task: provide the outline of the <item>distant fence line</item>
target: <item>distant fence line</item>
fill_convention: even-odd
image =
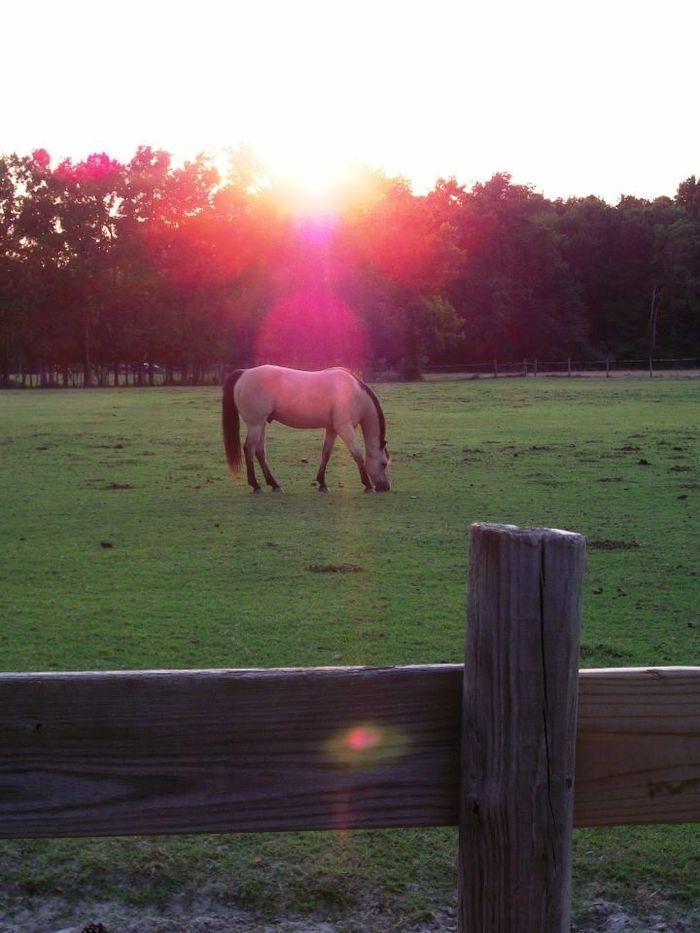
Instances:
[[[0,379],[0,388],[86,388],[173,386],[194,386],[219,385],[223,382],[226,373],[235,367],[219,363],[208,363],[195,366],[175,367],[163,366],[153,363],[146,363],[114,367],[93,367],[88,387],[85,383],[85,375],[83,367],[29,367]]]
[[[448,364],[427,365],[422,369],[425,375],[485,376],[492,377],[532,377],[554,375],[604,374],[609,377],[617,373],[642,372],[651,375],[662,372],[700,369],[700,357],[678,358],[647,357],[635,359],[617,359],[577,360],[572,358],[556,361],[542,361],[536,358],[513,361],[494,360],[487,362],[468,362]],[[149,363],[111,367],[93,367],[89,387],[99,388],[114,387],[197,386],[222,385],[225,375],[235,367],[217,361],[194,366],[172,367]],[[29,367],[0,378],[0,388],[86,388],[83,368]],[[392,381],[400,379],[397,373],[391,369],[380,369],[369,365],[364,377],[379,381]]]
[[[689,370],[700,368],[700,357],[676,358],[647,357],[636,359],[623,359],[609,358],[593,360],[576,360],[572,358],[556,361],[542,361],[536,358],[513,361],[503,361],[495,359],[489,362],[477,363],[460,363],[445,365],[429,365],[424,368],[424,373],[430,375],[465,375],[498,377],[502,376],[575,375],[583,373],[603,373],[608,377],[615,373],[628,372],[645,372],[652,376],[657,372],[679,370]]]

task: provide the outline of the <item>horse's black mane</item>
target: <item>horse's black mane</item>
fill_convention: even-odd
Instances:
[[[386,434],[386,420],[380,403],[378,398],[372,389],[365,383],[358,379],[358,381],[363,390],[368,394],[374,405],[378,415],[380,432],[380,449],[385,450],[387,445]]]

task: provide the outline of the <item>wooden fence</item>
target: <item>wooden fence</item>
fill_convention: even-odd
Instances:
[[[550,361],[534,358],[512,361],[492,360],[494,361],[441,365],[429,365],[424,368],[425,375],[479,377],[484,376],[499,377],[508,376],[531,377],[543,376],[604,375],[609,378],[616,374],[627,375],[635,373],[645,374],[651,377],[664,372],[694,371],[700,368],[700,358],[671,358],[649,357],[630,359],[617,359],[609,357],[595,360],[579,360],[572,358],[555,361]]]
[[[577,671],[584,538],[568,532],[479,524],[472,526],[465,664],[410,667],[0,674],[0,838],[460,825],[459,921],[462,932],[561,933],[569,928],[572,826],[700,821],[700,667]]]
[[[533,358],[514,361],[494,360],[486,362],[466,362],[454,364],[427,364],[422,371],[426,376],[487,377],[577,375],[626,375],[637,373],[652,376],[666,372],[693,371],[700,369],[700,358],[675,358],[646,357],[633,359],[606,358],[591,360],[568,359],[549,361]],[[141,363],[118,366],[95,366],[90,375],[89,386],[96,387],[218,386],[222,384],[227,374],[237,367],[220,362],[212,362],[185,367],[163,366],[157,364]],[[82,388],[86,386],[84,370],[80,367],[70,368],[29,367],[0,378],[0,388]],[[364,378],[381,381],[392,381],[399,378],[398,370],[369,364],[364,374]]]

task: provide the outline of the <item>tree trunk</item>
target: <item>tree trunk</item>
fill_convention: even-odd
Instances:
[[[91,339],[89,315],[87,313],[84,318],[83,363],[83,387],[88,388],[92,386],[91,346]]]
[[[650,353],[653,355],[656,346],[656,342],[658,315],[658,290],[656,285],[654,285],[652,291],[649,321]]]

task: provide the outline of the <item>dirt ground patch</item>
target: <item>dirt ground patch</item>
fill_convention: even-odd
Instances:
[[[270,920],[238,908],[202,900],[174,900],[161,909],[150,906],[136,907],[114,902],[86,901],[72,906],[57,897],[44,900],[28,900],[25,906],[11,915],[0,912],[0,933],[400,933],[457,933],[457,920],[455,908],[447,907],[417,924],[404,922],[399,916],[388,917],[370,911],[334,921],[290,917]],[[700,908],[683,917],[669,922],[659,911],[643,917],[633,917],[618,905],[602,900],[596,900],[588,905],[572,925],[572,933],[686,933],[700,933]]]
[[[174,900],[161,910],[151,906],[134,907],[115,902],[86,902],[71,906],[59,899],[54,898],[41,902],[33,901],[12,916],[0,914],[0,933],[370,933],[388,933],[400,930],[404,933],[455,933],[457,926],[455,910],[447,908],[434,917],[416,926],[402,923],[400,918],[375,915],[368,913],[333,922],[319,919],[291,917],[271,920],[235,907],[205,901]]]
[[[587,548],[594,550],[617,550],[615,549],[631,550],[639,548],[639,544],[636,540],[628,541],[605,539],[592,539],[587,542]]]

